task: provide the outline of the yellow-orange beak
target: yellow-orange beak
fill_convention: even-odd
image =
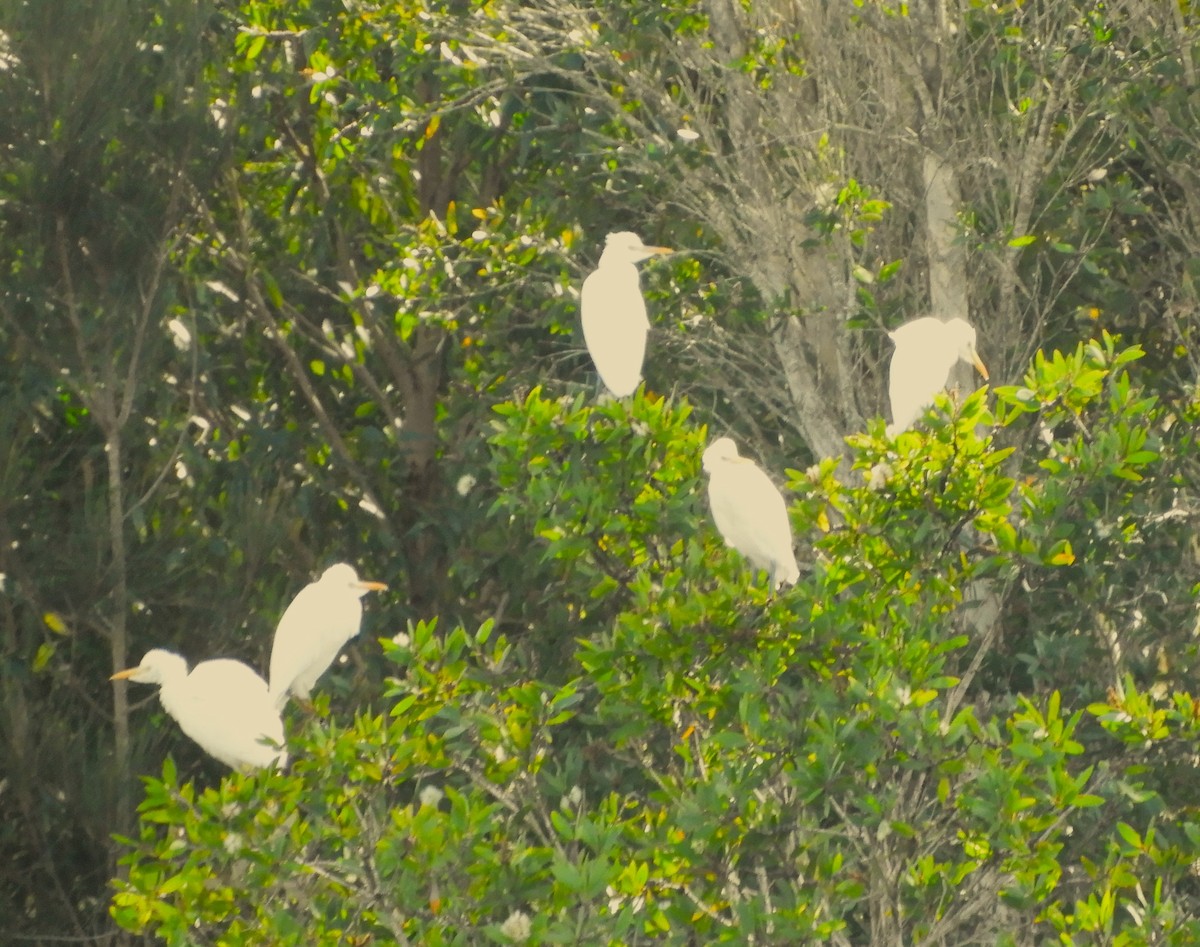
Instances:
[[[135,667],[120,671],[112,675],[109,680],[111,681],[128,679],[135,675],[140,668]]]
[[[973,364],[985,380],[990,380],[988,370],[977,353],[972,351]]]
[[[385,591],[389,588],[385,583],[374,581],[359,581],[358,586],[370,591]]]
[[[669,254],[675,252],[672,248],[657,246],[648,246],[644,249],[654,254]]]

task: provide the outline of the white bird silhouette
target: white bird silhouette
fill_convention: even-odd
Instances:
[[[618,398],[632,394],[640,381],[648,331],[650,327],[636,263],[654,255],[671,253],[671,248],[644,245],[636,234],[629,232],[609,233],[598,266],[584,281],[581,292],[581,318],[585,343],[602,381],[611,393]]]
[[[286,766],[287,754],[282,748],[285,739],[282,720],[270,697],[266,682],[247,665],[233,659],[218,659],[201,662],[189,674],[186,660],[178,654],[162,649],[152,649],[145,654],[138,666],[114,674],[111,679],[159,685],[159,697],[164,708],[186,734],[210,755],[234,769],[247,770],[275,764]],[[265,738],[279,747],[264,744]]]
[[[986,381],[989,377],[988,371],[976,351],[976,329],[961,317],[943,322],[935,317],[924,317],[905,323],[888,334],[896,346],[890,363],[889,397],[893,421],[887,429],[890,436],[907,429],[920,418],[937,393],[946,388],[953,366],[960,360],[975,367]]]
[[[387,590],[385,583],[360,580],[354,568],[344,562],[327,568],[318,581],[309,584],[297,594],[284,613],[275,632],[270,663],[270,692],[276,707],[282,709],[291,693],[303,700],[307,699],[316,681],[328,668],[344,644],[358,634],[362,613],[361,597],[371,590]]]
[[[768,571],[772,590],[784,583],[793,584],[799,577],[799,569],[793,552],[791,527],[783,496],[773,482],[751,459],[739,457],[736,445],[730,438],[722,437],[713,442],[703,453],[702,466],[709,476],[708,493],[714,521],[726,544],[741,553],[755,568]]]

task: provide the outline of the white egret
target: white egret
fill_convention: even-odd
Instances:
[[[702,464],[709,477],[708,493],[714,521],[727,545],[736,549],[756,568],[768,571],[772,590],[784,583],[793,584],[799,577],[799,569],[794,555],[790,522],[782,494],[763,470],[750,459],[739,456],[736,445],[730,438],[722,437],[713,442],[703,453]]]
[[[890,364],[889,397],[893,420],[887,429],[890,436],[907,429],[920,418],[937,393],[946,388],[952,368],[960,360],[975,367],[986,381],[989,377],[988,371],[976,351],[976,329],[963,319],[957,318],[945,321],[932,317],[924,317],[905,323],[888,334],[896,346]]]
[[[650,327],[636,263],[654,255],[672,253],[670,248],[644,245],[636,234],[629,232],[609,233],[598,266],[584,281],[581,292],[581,318],[585,344],[603,382],[610,392],[618,398],[632,394],[640,381],[648,331]]]
[[[345,563],[338,563],[326,569],[319,579],[300,591],[286,609],[275,632],[270,662],[270,692],[276,707],[282,709],[291,693],[302,699],[307,699],[316,681],[328,668],[344,644],[358,634],[362,613],[361,597],[371,590],[387,590],[385,583],[360,580],[354,568]]]
[[[266,682],[247,665],[233,659],[218,659],[201,662],[189,674],[186,660],[178,654],[162,649],[152,649],[145,654],[138,666],[114,674],[111,679],[159,685],[159,697],[164,708],[186,734],[210,755],[234,769],[247,770],[276,764],[286,766],[283,722],[271,700]],[[268,739],[279,747],[267,745],[263,739]]]

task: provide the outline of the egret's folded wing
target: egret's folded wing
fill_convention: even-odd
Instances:
[[[757,568],[769,569],[793,559],[790,524],[783,495],[766,474],[753,462],[741,458],[733,462],[727,462],[710,478],[709,493],[714,520],[727,543],[737,549]]]
[[[266,682],[248,666],[237,660],[217,659],[200,663],[189,676],[183,698],[189,710],[177,718],[182,730],[209,754],[233,768],[268,765],[279,756],[279,752],[259,742],[265,737],[278,744],[284,744],[284,732],[281,718],[271,702]]]
[[[631,267],[622,267],[615,273],[599,269],[585,280],[581,293],[581,319],[585,344],[603,382],[618,398],[633,393],[640,380],[649,323],[636,271]]]

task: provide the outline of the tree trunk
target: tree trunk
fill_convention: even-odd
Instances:
[[[122,474],[122,442],[119,426],[106,424],[107,487],[109,538],[113,576],[113,612],[109,629],[111,664],[114,673],[129,667],[127,617],[128,611],[127,566],[124,532],[125,507]],[[130,753],[131,749],[127,685],[126,681],[116,681],[113,688],[113,730],[118,782],[115,832],[129,835],[133,824],[132,788],[129,776]],[[124,877],[123,867],[115,864],[115,847],[113,873]]]

